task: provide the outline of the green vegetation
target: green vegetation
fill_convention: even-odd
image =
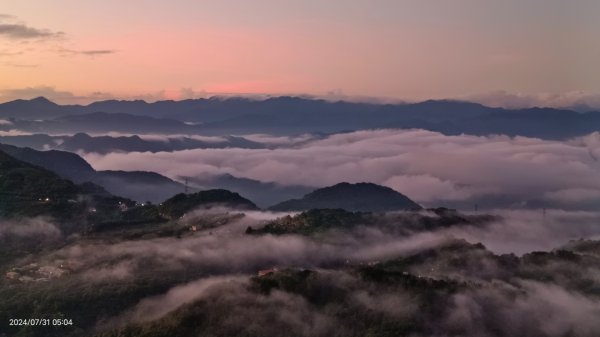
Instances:
[[[243,210],[257,210],[258,208],[255,204],[236,193],[220,189],[213,189],[190,194],[178,194],[163,202],[160,207],[160,211],[164,216],[175,219],[179,218],[188,212],[196,208],[203,207],[220,206]]]
[[[569,320],[558,336],[597,336],[600,325],[594,325],[600,293],[600,241],[578,240],[550,252],[534,252],[518,257],[512,254],[497,255],[483,245],[442,236],[436,230],[462,226],[482,228],[497,218],[486,215],[466,215],[447,208],[385,213],[350,211],[339,208],[314,209],[266,222],[247,218],[264,226],[242,233],[244,214],[234,210],[256,210],[255,204],[237,194],[224,190],[210,190],[192,194],[179,194],[161,204],[139,203],[111,195],[94,184],[76,185],[38,167],[20,162],[0,152],[0,276],[0,336],[39,337],[69,336],[136,337],[296,336],[373,337],[410,336],[549,336],[547,322],[566,316]],[[74,326],[6,326],[10,318],[68,318]],[[425,239],[402,247],[404,239]],[[285,237],[259,234],[298,234]],[[565,308],[578,308],[571,317]],[[331,189],[314,195],[329,194]]]
[[[61,229],[66,232],[81,231],[87,223],[121,220],[122,216],[120,205],[133,206],[132,200],[112,196],[99,186],[89,183],[78,185],[66,180],[47,170],[15,159],[0,151],[0,218],[23,218],[40,216],[51,217],[61,224]]]
[[[435,335],[441,331],[453,331],[457,335],[472,335],[466,326],[455,325],[443,319],[453,315],[458,300],[466,298],[485,308],[478,324],[493,336],[507,336],[510,329],[497,323],[507,308],[501,308],[496,296],[525,302],[529,295],[519,280],[534,281],[550,285],[559,284],[576,293],[598,296],[590,285],[598,286],[598,282],[589,279],[599,262],[573,251],[559,250],[551,252],[528,254],[521,258],[511,255],[495,255],[480,244],[470,244],[463,240],[452,240],[435,247],[387,261],[349,265],[318,270],[286,268],[241,280],[219,282],[188,298],[179,298],[184,301],[176,309],[156,318],[150,318],[116,327],[108,319],[122,314],[145,298],[153,296],[167,296],[169,288],[206,276],[202,271],[186,265],[159,273],[150,258],[144,270],[133,278],[103,280],[91,280],[75,274],[51,282],[16,283],[5,280],[0,282],[0,320],[17,315],[44,317],[69,317],[75,322],[75,327],[14,327],[1,331],[16,336],[97,336],[107,337],[144,336],[148,337],[171,336],[279,336],[283,330],[287,336],[375,336]],[[536,335],[536,324],[519,327],[527,335]],[[598,242],[586,242],[586,246],[598,246]],[[572,273],[568,282],[564,284],[567,272]],[[490,276],[484,265],[496,274]]]
[[[422,207],[404,195],[390,188],[370,183],[359,183],[355,184],[345,183],[340,183],[333,186],[318,189],[306,195],[300,199],[287,200],[269,208],[274,211],[299,211],[313,209],[343,209],[349,211],[376,212],[382,212],[404,210],[420,210]]]
[[[64,218],[69,214],[81,208],[75,203],[70,203],[69,200],[76,200],[81,188],[69,181],[60,178],[50,171],[19,161],[0,151],[0,217],[20,217],[44,215],[49,215]]]
[[[100,320],[116,315],[122,310],[134,304],[145,297],[163,293],[176,284],[188,281],[200,276],[200,272],[184,272],[157,274],[149,270],[142,277],[135,279],[126,279],[122,280],[114,279],[109,282],[103,282],[72,276],[61,278],[59,282],[37,282],[12,284],[5,280],[0,283],[0,320],[7,323],[9,318],[17,317],[56,318],[62,316],[73,320],[74,327],[30,327],[24,328],[0,326],[0,336],[3,332],[18,336],[89,336],[95,324]]]
[[[366,224],[371,221],[368,214],[357,212],[349,212],[342,209],[313,209],[294,216],[288,215],[268,223],[263,227],[259,229],[248,228],[246,234],[303,234],[307,235],[325,231],[334,228],[350,228],[362,224]]]
[[[260,228],[248,227],[246,234],[293,234],[312,235],[334,229],[339,230],[348,230],[360,226],[376,227],[391,232],[399,234],[407,234],[418,231],[427,231],[454,226],[474,226],[481,227],[498,218],[487,215],[464,215],[454,210],[443,208],[429,210],[433,215],[419,211],[409,211],[393,213],[350,212],[343,209],[312,209],[293,216],[288,215],[269,222]]]

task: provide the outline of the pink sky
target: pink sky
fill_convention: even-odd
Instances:
[[[112,97],[170,98],[175,99],[222,93],[302,94],[325,95],[332,92],[349,96],[380,97],[411,100],[461,97],[501,90],[524,94],[559,94],[577,92],[600,93],[600,44],[598,40],[600,5],[597,1],[522,0],[492,1],[461,0],[440,2],[399,0],[349,1],[225,0],[220,2],[183,0],[164,2],[133,1],[5,0],[0,14],[0,101],[43,93],[59,101],[70,102]]]

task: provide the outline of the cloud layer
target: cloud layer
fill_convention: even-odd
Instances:
[[[596,110],[600,109],[600,94],[589,92],[578,91],[550,94],[531,94],[513,93],[506,91],[495,91],[486,93],[469,96],[466,99],[489,106],[496,107],[502,107],[510,109],[515,109],[537,107],[547,107],[573,109],[583,111]]]
[[[72,242],[54,251],[33,256],[21,263],[42,270],[65,265],[69,272],[57,276],[56,288],[72,286],[76,289],[107,289],[152,277],[169,280],[184,272],[183,281],[124,305],[111,316],[98,318],[97,328],[101,330],[133,323],[144,323],[167,317],[214,314],[211,328],[242,328],[258,322],[266,329],[257,335],[265,336],[279,335],[282,328],[298,336],[330,336],[341,324],[339,312],[379,314],[396,321],[420,318],[435,332],[426,336],[445,336],[449,333],[468,336],[487,336],[490,330],[509,336],[563,336],[572,333],[578,336],[595,336],[600,328],[598,299],[586,292],[591,288],[576,286],[599,277],[598,263],[581,264],[590,267],[573,270],[573,261],[560,259],[548,253],[549,263],[532,262],[524,256],[517,265],[506,262],[514,261],[517,257],[495,255],[481,247],[463,243],[456,247],[456,238],[464,238],[473,243],[482,241],[493,253],[515,252],[520,253],[559,247],[570,239],[598,237],[600,213],[551,211],[544,216],[534,211],[498,211],[503,218],[487,226],[453,226],[425,232],[395,233],[387,225],[404,226],[415,214],[398,212],[386,226],[357,227],[352,230],[325,232],[318,236],[281,235],[244,235],[244,228],[281,215],[265,212],[252,212],[221,227],[205,229],[179,238],[149,238],[138,240],[104,240],[95,238]],[[415,277],[427,279],[466,281],[469,285],[448,293],[434,287],[414,288],[395,287],[385,283],[373,283],[348,270],[346,266],[411,256],[416,254],[422,257],[407,260],[406,271]],[[256,291],[247,277],[272,266],[317,270],[309,281],[311,286],[297,292],[281,289],[265,293]],[[330,305],[316,305],[306,293],[319,295],[318,299],[338,306],[345,311],[332,310]],[[430,291],[439,300],[435,316],[431,316],[431,297],[421,295]],[[228,209],[196,210],[195,216],[215,214]],[[351,335],[349,330],[339,335]]]
[[[74,271],[90,281],[102,281],[108,279],[126,279],[142,275],[150,270],[170,272],[190,268],[208,275],[251,273],[270,266],[316,268],[343,264],[347,261],[357,262],[380,261],[431,248],[455,238],[465,239],[470,242],[481,242],[493,252],[522,254],[538,250],[551,250],[575,239],[600,237],[600,214],[591,212],[576,212],[550,211],[545,216],[536,211],[493,211],[502,218],[483,226],[456,226],[429,231],[404,233],[398,230],[414,221],[410,214],[401,213],[387,222],[368,227],[360,226],[351,231],[333,231],[315,238],[296,235],[273,236],[269,235],[254,236],[243,234],[248,226],[259,227],[266,220],[282,215],[281,213],[259,212],[248,212],[245,217],[235,220],[221,227],[203,230],[194,235],[183,239],[173,238],[160,238],[145,240],[130,240],[118,242],[81,242],[69,245],[50,254],[44,260],[72,260]],[[212,214],[215,210],[199,211],[190,217]]]
[[[573,207],[598,201],[600,186],[600,132],[566,142],[546,141],[532,138],[499,136],[448,136],[424,130],[374,130],[332,135],[326,138],[270,149],[198,149],[166,153],[111,153],[106,155],[86,154],[85,158],[97,169],[153,170],[176,179],[186,175],[192,177],[229,173],[235,176],[275,182],[286,185],[327,186],[343,181],[354,182],[368,181],[389,186],[427,205],[434,205],[445,202],[469,202],[473,199],[488,200],[501,200],[505,206],[521,206],[527,200],[543,201],[537,206],[552,207],[558,205]]]
[[[58,227],[46,219],[40,218],[31,218],[33,219],[11,220],[12,221],[4,220],[0,221],[0,239],[3,239],[13,237],[21,238],[42,237],[48,239],[55,239],[61,237],[62,233]]]
[[[56,32],[46,29],[42,29],[29,26],[23,23],[16,23],[10,22],[8,23],[0,22],[0,35],[12,40],[35,39],[42,39],[62,37],[65,34],[61,32]],[[4,16],[0,16],[0,20],[12,19],[13,17],[6,15],[2,15]]]

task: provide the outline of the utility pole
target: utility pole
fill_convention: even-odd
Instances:
[[[543,213],[543,220],[545,223],[546,219],[546,208],[544,207],[542,211]]]

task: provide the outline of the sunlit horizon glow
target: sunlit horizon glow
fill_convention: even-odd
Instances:
[[[510,99],[552,99],[556,102],[568,101],[565,97],[588,97],[600,94],[600,46],[598,42],[600,2],[587,0],[565,1],[554,0],[500,1],[458,0],[449,2],[375,0],[289,1],[261,0],[249,2],[232,0],[219,2],[180,0],[165,2],[97,0],[82,2],[70,0],[6,0],[0,11],[0,101],[45,96],[60,103],[82,103],[111,98],[156,100],[161,99],[180,99],[234,94],[307,95],[341,97],[370,97],[412,101],[447,98],[462,98],[491,93],[490,102]]]

